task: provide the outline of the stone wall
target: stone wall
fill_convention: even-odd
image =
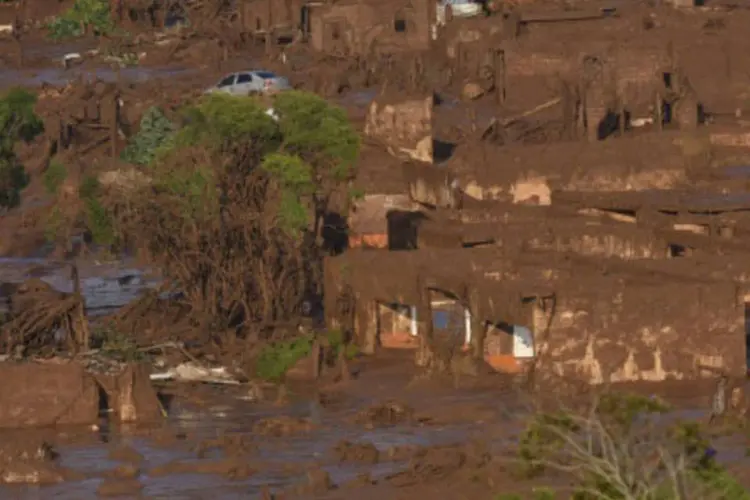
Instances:
[[[584,380],[594,384],[622,382],[676,380],[716,376],[708,370],[701,370],[701,366],[722,370],[730,374],[743,375],[746,370],[745,323],[744,305],[738,302],[736,287],[731,284],[674,283],[659,285],[623,285],[588,295],[560,292],[550,327],[546,332],[550,312],[535,311],[534,330],[540,372]]]

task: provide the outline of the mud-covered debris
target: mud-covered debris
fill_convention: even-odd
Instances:
[[[63,56],[62,61],[64,68],[68,68],[75,64],[79,64],[83,62],[83,56],[79,53],[68,53]]]
[[[108,456],[109,459],[112,460],[130,463],[135,464],[141,463],[144,459],[143,455],[133,448],[129,446],[119,446],[111,450]]]
[[[222,476],[232,480],[236,480],[245,479],[253,475],[255,471],[245,459],[239,458],[230,458],[216,461],[175,461],[153,468],[147,472],[149,477],[160,477],[172,475],[187,474],[214,474]]]
[[[113,479],[126,480],[133,479],[137,478],[140,474],[139,468],[132,464],[123,464],[119,465],[113,469],[106,472],[106,477]]]
[[[174,380],[182,382],[199,382],[215,384],[239,385],[240,381],[235,377],[229,373],[226,367],[219,367],[211,368],[203,366],[193,362],[185,362],[166,372],[151,375],[151,380]]]
[[[341,485],[341,488],[359,488],[365,486],[370,486],[376,483],[372,478],[369,473],[360,473],[353,479]]]
[[[378,463],[380,454],[378,450],[372,443],[362,442],[356,443],[345,440],[341,440],[333,449],[333,452],[339,462],[353,462],[370,464],[374,464]]]
[[[110,407],[119,421],[124,422],[152,422],[160,420],[166,416],[165,412],[149,379],[149,366],[142,364],[129,364],[123,366],[117,375],[99,375],[95,378],[107,395]]]
[[[74,363],[60,364],[13,363],[8,362],[0,364],[0,375],[4,381],[0,388],[0,428],[16,428],[59,425],[63,424],[78,425],[92,424],[97,422],[99,411],[99,396],[97,384],[84,370],[80,365]]]
[[[380,453],[380,460],[395,461],[404,461],[409,460],[414,456],[419,453],[422,448],[416,445],[398,445],[389,448]]]
[[[254,381],[250,381],[248,384],[248,389],[245,395],[239,396],[238,395],[238,399],[247,401],[256,402],[260,402],[265,400],[265,394],[262,386],[258,383]]]
[[[33,278],[19,285],[9,300],[10,308],[9,320],[2,325],[2,332],[6,339],[5,352],[14,351],[18,345],[26,355],[44,350],[57,350],[64,341],[70,347],[88,348],[88,321],[85,316],[83,301],[79,295],[58,292],[41,279]]]
[[[322,469],[314,469],[307,472],[307,484],[305,485],[305,489],[308,493],[315,494],[321,494],[325,493],[333,488],[333,484],[331,479],[329,473]]]
[[[143,489],[143,484],[135,478],[127,479],[122,479],[108,478],[101,483],[97,489],[97,494],[100,496],[113,497],[128,497],[135,495]]]
[[[17,462],[3,466],[0,472],[0,483],[5,484],[53,484],[62,482],[66,479],[63,470],[53,464],[40,462],[40,463]]]
[[[1,442],[0,447],[0,464],[6,464],[20,461],[29,462],[47,462],[55,460],[58,455],[52,446],[45,441],[34,439],[29,436],[23,436],[23,438],[11,439],[7,434],[0,437]]]
[[[389,477],[388,481],[396,485],[402,486],[430,478],[442,478],[450,475],[457,471],[465,468],[472,469],[479,469],[485,466],[490,462],[492,457],[481,445],[473,444],[465,446],[439,446],[420,449],[413,457],[410,462],[407,470],[395,474]]]
[[[268,436],[281,437],[311,431],[314,425],[308,419],[302,418],[297,418],[286,416],[281,416],[263,419],[256,422],[253,426],[253,433]]]
[[[6,434],[0,438],[0,483],[7,484],[54,484],[65,480],[65,471],[55,463],[57,455],[51,446],[47,443],[29,436],[10,436]]]
[[[412,408],[394,401],[389,401],[382,404],[365,409],[356,416],[355,422],[369,427],[395,425],[401,423],[413,421],[414,412]]]
[[[470,82],[470,83],[465,84],[462,90],[462,97],[466,100],[473,100],[477,99],[482,96],[485,92],[483,88],[477,83]]]
[[[205,457],[211,450],[221,449],[225,457],[230,458],[244,456],[255,449],[255,445],[252,441],[251,436],[235,433],[237,434],[225,434],[217,438],[205,440],[198,444],[194,451],[201,458]]]

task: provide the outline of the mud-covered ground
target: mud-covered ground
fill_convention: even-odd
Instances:
[[[247,387],[165,386],[160,389],[170,417],[159,426],[109,427],[104,418],[98,427],[6,433],[3,450],[20,440],[26,443],[48,442],[59,456],[36,467],[41,478],[54,484],[0,487],[1,498],[89,498],[95,495],[128,498],[198,499],[211,498],[331,498],[412,498],[417,495],[454,499],[491,499],[500,493],[526,495],[546,485],[564,493],[569,483],[563,478],[554,476],[530,481],[516,473],[518,436],[527,424],[533,399],[520,387],[520,381],[501,375],[460,382],[457,388],[451,381],[421,378],[411,366],[409,354],[400,352],[354,362],[350,368],[357,376],[350,382],[318,387],[294,383],[282,389],[268,385],[263,391],[249,391]],[[666,389],[658,386],[631,388],[645,393],[660,392],[675,405],[674,417],[693,419],[704,415],[709,394],[695,386],[675,385]],[[744,453],[746,438],[716,440],[720,460],[731,463],[733,468],[747,467]]]
[[[568,482],[559,476],[528,481],[514,473],[518,435],[528,422],[534,397],[557,398],[555,391],[532,397],[517,380],[503,374],[462,381],[421,378],[413,365],[411,352],[383,352],[371,359],[352,361],[353,380],[319,387],[302,384],[265,387],[262,397],[248,386],[232,387],[176,384],[160,387],[168,417],[160,426],[112,427],[104,420],[95,428],[13,432],[0,437],[0,443],[33,445],[43,440],[51,444],[59,456],[25,472],[54,484],[0,487],[0,498],[89,498],[93,495],[169,499],[305,497],[364,500],[386,498],[492,499],[498,494],[517,493],[525,497],[546,484],[564,492]],[[0,88],[18,86],[39,89],[45,86],[63,87],[80,78],[117,82],[131,91],[131,99],[176,105],[214,82],[227,71],[264,66],[285,73],[296,86],[314,91],[322,88],[303,63],[306,53],[290,54],[290,65],[282,65],[277,58],[266,59],[261,48],[230,53],[225,61],[206,39],[188,43],[176,58],[167,57],[168,49],[150,42],[137,50],[147,53],[141,65],[117,68],[94,56],[69,69],[62,68],[62,56],[72,52],[82,53],[99,48],[101,41],[50,42],[37,33],[22,41],[24,63],[19,67],[14,60],[15,42],[3,41]],[[61,263],[45,240],[43,215],[53,202],[39,182],[40,167],[32,161],[27,166],[33,182],[23,195],[23,206],[0,219],[0,255],[13,255],[15,259],[0,259],[0,282],[18,283],[29,278],[42,278],[60,291],[72,291],[68,264],[75,258],[89,315],[105,314],[126,304],[158,284],[157,273],[145,273],[132,262],[106,262],[85,254]],[[436,109],[436,130],[450,140],[461,138],[471,126],[481,129],[498,111],[485,100],[461,104],[456,88],[440,89],[443,105]],[[676,386],[638,387],[648,394],[659,392],[679,409],[679,417],[704,419],[714,387]],[[730,465],[738,479],[750,489],[750,465],[745,457],[746,437],[737,433],[716,443],[721,461]],[[331,96],[360,121],[378,89],[352,84]],[[391,189],[394,176],[373,154],[375,167],[366,173],[371,191]],[[524,90],[520,84],[510,90],[518,101],[538,103],[533,85]],[[106,146],[90,153],[85,161],[94,162],[108,155]],[[644,22],[642,12],[632,14],[630,28]],[[53,106],[42,98],[39,113]],[[37,146],[32,145],[26,157],[34,159]],[[662,22],[666,15],[660,10],[655,22]]]

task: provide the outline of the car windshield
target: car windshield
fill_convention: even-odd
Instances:
[[[277,77],[274,73],[265,71],[259,71],[254,73],[262,79],[272,79]]]
[[[234,74],[226,77],[220,81],[217,85],[217,87],[223,87],[228,86],[233,84],[235,78]]]

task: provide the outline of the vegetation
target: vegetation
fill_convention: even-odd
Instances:
[[[123,362],[136,362],[144,360],[146,356],[131,337],[120,332],[110,325],[102,325],[92,331],[91,340],[91,347],[98,350],[103,356]]]
[[[582,415],[568,412],[553,415],[541,414],[534,418],[522,435],[519,451],[520,471],[527,477],[537,476],[548,469],[571,476],[578,488],[572,497],[575,500],[687,500],[691,499],[748,500],[750,496],[715,460],[712,451],[699,426],[695,424],[667,423],[658,417],[669,409],[659,400],[626,395],[607,394]]]
[[[85,226],[87,227],[92,240],[96,244],[107,246],[115,244],[117,240],[117,236],[115,232],[114,222],[111,216],[100,200],[101,190],[97,177],[88,176],[83,179],[79,188],[79,195],[83,203]]]
[[[47,192],[52,195],[56,195],[67,177],[67,169],[62,163],[55,159],[53,159],[44,173],[43,178],[43,183]]]
[[[291,340],[265,345],[256,361],[256,373],[258,377],[271,381],[278,381],[282,379],[285,373],[299,361],[311,353],[314,336],[302,336]],[[332,331],[325,335],[331,353],[335,358],[343,348],[346,358],[350,359],[358,355],[357,347],[346,343],[340,331]]]
[[[121,154],[121,159],[134,164],[144,166],[151,164],[154,160],[159,149],[170,140],[174,133],[176,128],[174,124],[164,115],[160,108],[156,107],[151,107],[145,113],[141,120],[138,133],[133,136],[127,146]]]
[[[327,339],[334,356],[338,356],[340,351],[344,349],[344,355],[347,359],[351,359],[355,357],[359,354],[359,350],[357,346],[347,342],[342,332],[338,330],[334,330],[327,334]]]
[[[291,368],[301,359],[310,354],[312,345],[311,337],[301,337],[290,341],[266,345],[261,352],[256,361],[256,373],[260,378],[271,381],[276,381],[281,380],[286,372]]]
[[[99,36],[111,33],[115,27],[111,16],[109,3],[104,0],[75,0],[73,6],[64,13],[53,20],[48,26],[50,37],[57,40],[67,38],[78,37],[90,34]]]
[[[534,489],[533,494],[531,498],[534,500],[554,500],[556,496],[553,490],[546,488],[540,488],[538,489]],[[496,496],[494,500],[524,500],[523,496],[516,494],[501,494]]]
[[[37,96],[25,90],[16,88],[8,91],[0,97],[0,210],[12,208],[20,204],[20,192],[29,183],[25,170],[19,161],[14,151],[14,145],[19,141],[30,141],[43,131],[43,124],[34,111]]]
[[[257,98],[220,95],[206,96],[195,105],[184,109],[176,127],[156,107],[146,112],[140,130],[123,154],[123,158],[144,170],[149,179],[148,189],[98,191],[86,204],[89,223],[100,225],[101,241],[120,241],[140,250],[184,292],[198,322],[223,331],[234,326],[272,322],[295,317],[309,294],[319,292],[324,251],[323,219],[333,211],[346,210],[350,194],[346,186],[353,176],[360,140],[343,111],[314,94],[292,91],[276,96],[277,121],[266,114],[266,107]]]

